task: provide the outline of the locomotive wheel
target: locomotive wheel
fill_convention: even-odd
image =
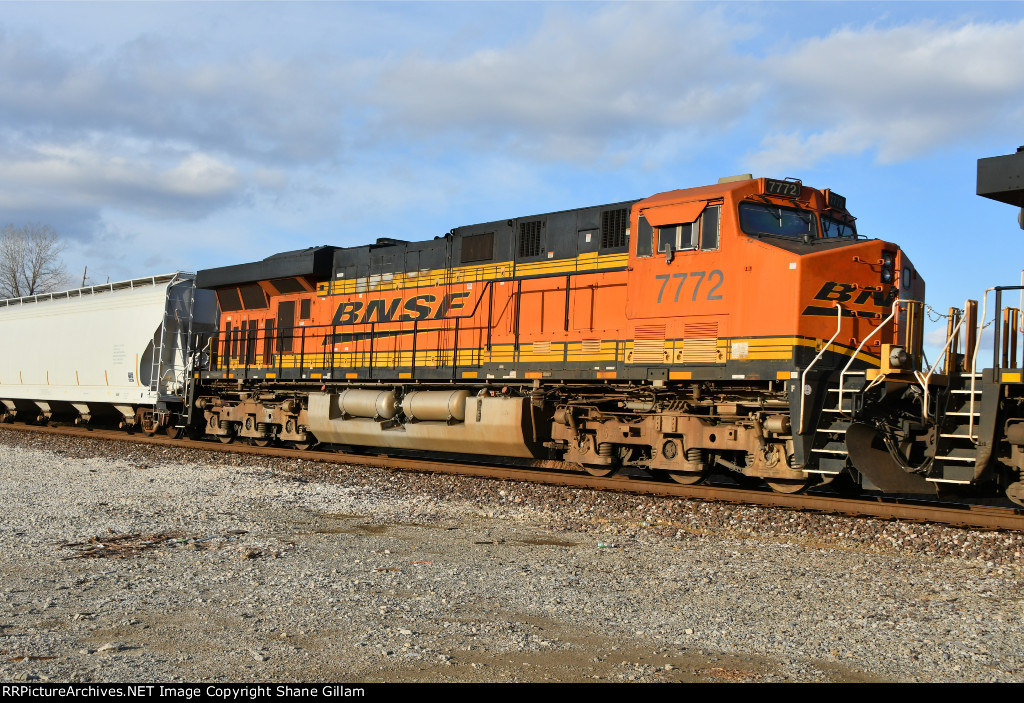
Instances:
[[[685,485],[692,485],[697,484],[705,480],[710,470],[706,468],[700,471],[667,471],[665,472],[671,480],[677,483]]]
[[[165,435],[172,439],[180,439],[185,433],[185,428],[176,427],[174,421],[169,421],[163,428]]]
[[[224,444],[230,444],[234,441],[235,437],[233,432],[226,435],[218,435],[217,437],[220,442]]]
[[[307,432],[306,435],[306,441],[298,442],[290,442],[286,443],[286,446],[301,451],[306,451],[315,447],[320,443],[312,434]]]
[[[690,459],[687,466],[697,469],[692,471],[679,469],[667,470],[660,472],[675,482],[684,485],[693,485],[703,482],[717,462],[717,456],[713,453],[694,448],[687,452]]]
[[[274,439],[270,438],[252,438],[250,443],[254,446],[259,447],[266,447],[271,445]]]
[[[802,479],[764,479],[771,489],[776,492],[786,494],[794,494],[799,493],[807,489],[811,483],[811,479],[806,478]]]
[[[615,472],[617,467],[613,465],[585,465],[582,466],[586,472],[592,476],[600,478],[610,476]]]
[[[181,418],[176,415],[168,415],[165,424],[159,428],[163,434],[172,439],[177,439],[183,436],[186,428],[182,427],[181,428],[177,427],[178,423],[181,422]]]

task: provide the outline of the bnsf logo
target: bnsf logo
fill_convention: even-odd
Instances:
[[[842,283],[827,281],[812,299],[820,301],[843,303],[849,305],[869,305],[875,307],[886,308],[891,307],[897,296],[897,291],[895,287],[889,287],[889,291],[864,289],[854,284]],[[835,308],[810,305],[803,311],[802,315],[821,315],[835,317]],[[875,316],[874,312],[860,311],[853,311],[851,312],[859,316]]]
[[[406,299],[396,297],[387,302],[382,299],[371,300],[366,303],[362,301],[348,301],[340,303],[333,318],[332,325],[345,325],[390,322],[400,322],[447,318],[451,311],[464,308],[466,300],[470,295],[469,290],[445,294],[439,303],[436,296],[429,294],[422,294]]]

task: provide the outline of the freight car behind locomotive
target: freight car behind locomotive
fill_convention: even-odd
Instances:
[[[276,255],[257,262],[198,272],[199,286],[217,292],[222,320],[199,403],[206,432],[228,442],[239,436],[263,445],[278,440],[304,446],[319,443],[565,460],[601,476],[627,466],[664,473],[681,482],[700,481],[714,465],[766,481],[778,491],[792,491],[830,480],[851,469],[842,436],[852,419],[842,397],[865,388],[867,371],[891,367],[890,357],[920,358],[920,304],[925,283],[899,245],[860,236],[843,197],[793,180],[741,177],[706,186],[663,193],[644,199],[465,226],[428,241],[381,240],[357,248],[322,247]]]
[[[95,415],[109,414],[119,418],[123,426],[152,432],[161,427],[177,432],[188,413],[188,395],[195,372],[189,341],[192,336],[216,330],[216,301],[209,291],[195,289],[194,275],[181,272],[0,301],[0,328],[4,342],[0,362],[0,420],[26,419],[44,423],[55,417],[88,423]]]

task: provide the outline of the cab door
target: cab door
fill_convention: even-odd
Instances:
[[[701,200],[643,208],[639,214],[636,240],[628,279],[627,312],[634,335],[634,363],[715,363],[721,360],[717,350],[719,337],[723,336],[729,285],[725,271],[721,237],[721,202]]]

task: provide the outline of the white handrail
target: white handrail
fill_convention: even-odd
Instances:
[[[900,303],[917,302],[909,299],[898,299],[893,302],[892,313],[869,334],[861,342],[852,355],[849,361],[844,368],[840,375],[839,396],[839,402],[838,409],[842,414],[842,406],[843,392],[845,384],[845,376],[851,366],[869,339],[879,332],[883,327],[897,315]]]
[[[969,411],[969,435],[972,441],[977,445],[977,440],[974,436],[974,414],[977,376],[977,359],[980,349],[987,311],[987,297],[990,292],[995,290],[995,287],[989,287],[984,293],[982,303],[982,313],[978,323],[977,338],[974,352],[971,362],[971,387]]]
[[[922,375],[915,371],[915,376],[922,385],[924,395],[922,408],[923,412],[922,417],[923,421],[927,421],[929,417],[928,413],[929,391],[929,380],[948,352],[952,342],[958,335],[967,318],[966,314],[961,317],[961,319],[947,339],[942,352],[936,361],[930,368],[926,375]],[[965,300],[964,308],[965,312],[969,304]]]

